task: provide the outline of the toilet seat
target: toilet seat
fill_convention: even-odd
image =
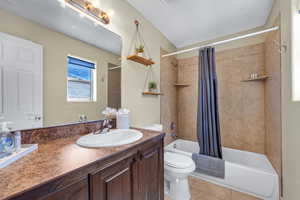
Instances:
[[[179,171],[183,173],[193,171],[195,168],[195,164],[193,160],[189,157],[177,153],[167,152],[164,155],[165,168],[166,168],[171,171]]]

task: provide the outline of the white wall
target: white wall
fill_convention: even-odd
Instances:
[[[299,37],[299,35],[294,35],[293,31],[291,25],[297,21],[293,21],[293,16],[298,15],[296,10],[297,0],[280,0],[282,32],[282,43],[287,45],[288,49],[286,53],[282,54],[282,112],[283,134],[283,184],[284,200],[300,200],[300,155],[299,157],[300,151],[300,102],[293,101],[292,95],[293,87],[293,77],[298,79],[299,77],[294,77],[296,68],[299,68],[298,63],[295,58],[300,59],[299,55],[294,47],[299,47],[300,44],[290,40],[294,37]],[[297,22],[299,27],[300,21]]]
[[[144,19],[141,14],[124,0],[101,0],[101,8],[107,11],[113,10],[114,14],[111,18],[111,22],[107,27],[107,28],[120,35],[123,41],[122,60],[122,106],[130,109],[132,113],[131,118],[133,125],[139,125],[155,123],[160,123],[160,97],[142,97],[142,91],[144,90],[144,86],[146,75],[146,68],[140,64],[136,64],[126,59],[127,58],[135,30],[134,20],[136,19],[140,21],[142,25],[142,33],[147,44],[150,50],[150,53],[156,63],[153,67],[157,82],[160,82],[160,48],[170,52],[175,50],[175,48],[151,23]],[[100,0],[93,0],[98,1]]]

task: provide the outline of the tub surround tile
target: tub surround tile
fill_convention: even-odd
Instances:
[[[266,128],[266,143],[265,150],[268,157],[274,168],[277,172],[280,179],[279,183],[282,185],[282,138],[281,115],[281,57],[278,51],[278,46],[273,42],[276,41],[280,42],[280,31],[275,31],[268,34],[266,38],[265,46],[266,58],[265,63],[266,69],[266,73],[272,77],[266,81],[265,88],[265,97],[266,101],[265,108],[266,116],[265,114]],[[279,20],[278,18],[276,25],[279,25]]]
[[[281,126],[281,77],[280,54],[273,40],[280,41],[280,31],[275,31],[268,34],[265,43],[227,50],[216,53],[217,67],[217,72],[219,84],[219,101],[221,134],[223,146],[236,149],[266,154],[280,177],[281,184],[282,143]],[[197,106],[198,88],[198,57],[185,58],[178,60],[178,82],[182,82],[190,84],[190,86],[177,91],[177,96],[178,128],[179,138],[196,141]],[[192,200],[259,200],[257,198],[202,181],[190,178],[190,184],[192,196]],[[261,74],[266,74],[272,77],[265,82],[241,82],[242,79],[247,79],[252,72],[257,72]]]
[[[265,108],[264,89],[264,82],[250,82],[245,83],[240,80],[248,77],[251,72],[265,73],[264,65],[265,61],[264,44],[260,44],[222,51],[216,53],[218,83],[221,134],[223,146],[243,150],[259,153],[265,153],[265,117],[264,112]],[[191,86],[178,91],[178,132],[180,138],[196,141],[197,105],[198,89],[198,57],[178,59],[178,82],[188,82]]]
[[[161,74],[160,87],[161,91],[164,95],[163,94],[160,98],[161,104],[161,117],[160,115],[162,126],[163,124],[163,132],[168,133],[165,138],[165,145],[169,144],[170,143],[175,140],[168,134],[170,133],[177,133],[177,120],[177,90],[175,86],[174,88],[174,84],[177,83],[177,77],[178,69],[176,65],[177,63],[177,59],[173,56],[169,56],[171,57],[166,57],[161,59],[161,68],[160,66]],[[171,122],[175,123],[175,127],[172,131],[171,126]],[[166,54],[167,52],[161,49],[161,55]]]
[[[62,138],[39,144],[39,149],[12,164],[7,167],[0,170],[0,175],[1,179],[0,184],[0,199],[8,198],[9,196],[17,194],[59,177],[96,161],[102,160],[112,155],[133,147],[146,141],[163,137],[164,133],[158,132],[138,129],[144,133],[144,135],[142,139],[134,143],[118,147],[104,148],[82,148],[75,144],[75,142],[81,135],[72,135],[66,138]]]

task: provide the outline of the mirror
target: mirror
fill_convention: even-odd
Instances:
[[[101,112],[107,105],[117,108],[121,107],[121,54],[122,42],[120,37],[107,29],[81,14],[55,0],[0,0],[0,16],[1,20],[0,29],[0,117],[3,117],[2,121],[14,122],[10,126],[13,130],[17,130],[53,126],[89,120],[98,120],[103,118]]]

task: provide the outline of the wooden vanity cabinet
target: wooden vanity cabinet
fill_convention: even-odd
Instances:
[[[140,153],[140,159],[137,165],[138,165],[137,170],[138,170],[139,184],[139,191],[140,197],[137,199],[148,200],[163,200],[164,198],[164,179],[163,168],[164,170],[163,161],[163,154],[162,149],[158,147],[153,147],[155,148],[150,148]]]
[[[57,179],[51,181],[11,198],[4,200],[164,200],[164,177],[163,154],[163,136],[145,142],[132,148],[111,156],[104,160],[100,160],[89,165],[78,169]]]
[[[151,147],[137,152],[138,153],[116,163],[112,164],[97,172],[90,174],[90,200],[163,200],[163,153],[161,145],[155,145]]]

